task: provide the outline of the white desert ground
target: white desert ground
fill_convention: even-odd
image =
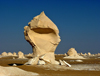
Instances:
[[[0,59],[0,76],[100,76],[100,56],[99,54],[95,54],[87,55],[83,54],[84,59],[78,58],[79,59],[75,58],[77,59],[70,58],[64,54],[55,54],[55,57],[57,61],[61,60],[65,60],[67,62],[72,66],[70,67],[69,67],[65,65],[58,65],[48,64],[50,63],[43,65],[24,65],[28,60],[32,58],[32,54],[23,55],[26,57],[24,58],[19,58],[18,55],[14,56],[13,55],[11,56],[12,55],[2,56],[1,54]],[[64,57],[68,57],[69,58],[64,58]]]

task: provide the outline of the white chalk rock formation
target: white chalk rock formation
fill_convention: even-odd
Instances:
[[[83,56],[83,53],[80,53],[80,56]]]
[[[98,56],[100,56],[100,53],[98,53]]]
[[[10,52],[8,52],[8,56],[12,56],[14,55]]]
[[[33,52],[32,54],[30,53],[25,56],[33,56]]]
[[[4,52],[0,55],[5,56],[7,56],[7,54],[8,53]]]
[[[91,54],[92,53],[88,52],[88,56],[91,56]]]
[[[19,60],[21,58],[25,58],[24,53],[20,51],[19,50],[18,55]]]
[[[87,53],[85,53],[84,56],[87,56]]]
[[[76,52],[75,48],[70,48],[67,53],[68,56],[67,56],[63,58],[67,58],[78,59],[84,59],[84,57],[78,55],[77,50]]]
[[[13,56],[17,56],[18,55],[14,52],[13,51]]]
[[[33,49],[33,50],[34,57],[38,57],[37,56],[43,60],[48,62],[52,64],[55,64],[55,58],[54,53],[57,46],[61,40],[60,41],[59,31],[56,25],[46,16],[44,12],[41,13],[41,14],[33,18],[33,20],[31,20],[28,24],[28,26],[25,26],[24,29],[24,34],[25,38],[31,45]]]
[[[74,49],[76,48],[70,48],[67,53],[68,56],[72,56],[75,57],[79,56],[76,50]]]

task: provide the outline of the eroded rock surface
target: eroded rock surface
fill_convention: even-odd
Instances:
[[[78,59],[84,59],[84,57],[78,55],[77,50],[76,52],[75,48],[70,48],[67,53],[68,56],[63,57],[66,58]]]
[[[34,58],[35,57],[37,57],[42,60],[48,62],[52,64],[55,64],[55,58],[54,53],[57,46],[61,40],[60,41],[59,31],[56,25],[46,16],[44,12],[41,13],[41,14],[33,18],[33,20],[32,20],[27,24],[29,25],[24,27],[24,32],[25,38],[31,45],[33,49]]]

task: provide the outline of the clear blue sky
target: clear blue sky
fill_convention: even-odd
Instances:
[[[24,29],[23,29],[26,24],[27,26],[29,21],[30,22],[32,18],[44,11],[47,16],[56,24],[60,32],[61,41],[56,50],[55,53],[59,54],[60,53],[64,54],[65,53],[72,47],[75,48],[80,54],[80,52],[85,53],[89,52],[94,53],[100,53],[100,0],[0,0],[0,53],[4,52],[2,51],[11,52],[16,52],[21,51],[25,53],[30,53],[32,52],[32,48],[30,44],[24,39],[24,35],[23,33]]]

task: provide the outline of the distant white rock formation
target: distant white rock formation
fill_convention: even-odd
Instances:
[[[8,56],[12,56],[14,55],[10,52],[8,52]]]
[[[8,53],[4,52],[0,55],[3,56],[7,56],[7,54]]]
[[[18,58],[21,59],[25,58],[24,53],[20,51],[18,53]]]
[[[84,57],[78,55],[77,50],[76,52],[75,48],[70,48],[67,53],[68,56],[63,57],[66,58],[78,59],[84,59]]]

